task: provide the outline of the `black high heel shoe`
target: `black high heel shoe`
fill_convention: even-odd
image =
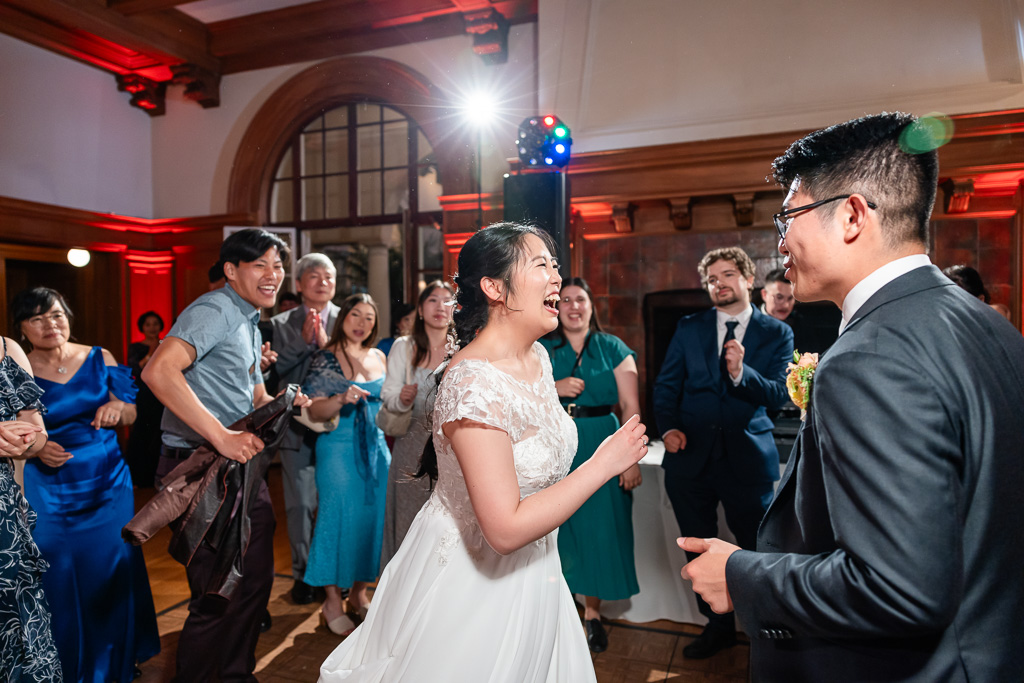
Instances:
[[[589,649],[595,653],[600,653],[605,651],[608,646],[608,639],[606,631],[599,617],[585,622],[585,628]]]

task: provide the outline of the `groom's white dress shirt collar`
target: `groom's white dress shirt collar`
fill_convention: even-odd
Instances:
[[[925,254],[916,254],[897,259],[882,266],[874,271],[852,288],[844,300],[842,307],[842,321],[839,328],[839,335],[843,332],[848,324],[863,305],[878,291],[888,283],[905,274],[920,267],[931,265],[929,257]]]

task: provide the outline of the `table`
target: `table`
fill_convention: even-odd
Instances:
[[[661,442],[652,440],[647,455],[640,461],[643,483],[633,491],[633,518],[635,562],[640,592],[628,599],[602,602],[601,612],[604,617],[642,623],[663,619],[684,623],[703,625],[708,621],[698,610],[695,596],[689,582],[681,578],[680,570],[687,561],[686,554],[675,544],[680,532],[664,486],[664,477],[661,465],[665,449]],[[735,539],[725,523],[724,510],[719,505],[719,538],[734,543]]]

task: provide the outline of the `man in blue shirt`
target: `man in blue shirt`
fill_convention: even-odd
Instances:
[[[230,235],[221,246],[220,257],[227,285],[200,296],[183,311],[144,370],[143,378],[166,408],[162,422],[163,446],[157,476],[161,478],[206,441],[221,455],[245,464],[264,449],[264,443],[253,433],[229,430],[227,426],[273,398],[265,391],[261,369],[261,338],[257,327],[261,308],[273,306],[284,276],[283,261],[289,250],[279,237],[260,229],[246,229]],[[193,599],[179,641],[175,681],[189,682],[214,680],[254,681],[255,651],[261,618],[268,602],[273,582],[273,550],[274,514],[266,483],[262,483],[250,517],[251,533],[243,557],[244,575],[238,590],[229,602],[204,597],[202,588],[216,563],[217,552],[204,543],[186,568]],[[309,403],[300,393],[295,404]]]

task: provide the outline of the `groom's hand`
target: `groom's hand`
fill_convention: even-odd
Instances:
[[[720,614],[733,611],[733,605],[726,581],[726,564],[728,559],[739,547],[718,539],[704,539],[688,537],[676,539],[679,547],[691,553],[701,553],[701,556],[685,565],[681,571],[682,578],[692,581],[694,591],[699,594],[709,605],[713,611]]]

